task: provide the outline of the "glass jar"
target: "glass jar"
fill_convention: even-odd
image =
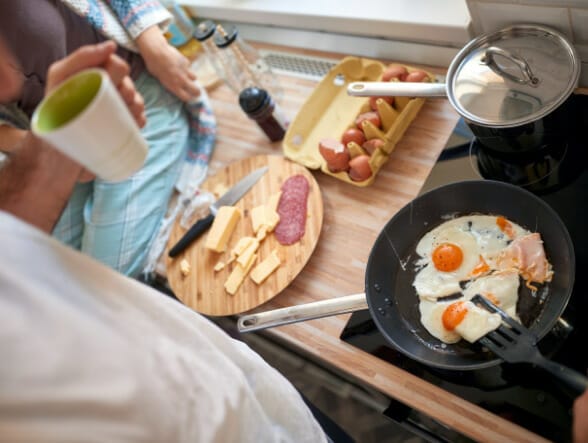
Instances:
[[[243,40],[239,35],[237,28],[235,26],[223,27],[217,24],[214,40],[215,44],[219,50],[219,54],[226,68],[237,83],[238,92],[250,87],[255,87],[266,90],[273,99],[280,102],[283,94],[277,78],[266,61],[257,50]]]
[[[194,32],[193,36],[201,45],[204,50],[201,63],[210,65],[218,78],[223,80],[227,84],[237,93],[239,92],[237,79],[230,77],[231,71],[227,69],[223,60],[219,54],[219,50],[213,40],[213,36],[216,30],[216,24],[210,20],[206,20],[199,23]]]

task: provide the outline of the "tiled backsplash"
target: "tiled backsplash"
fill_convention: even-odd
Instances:
[[[582,61],[582,70],[580,78],[580,86],[588,88],[588,0],[466,0],[472,19],[472,37],[487,32],[491,32],[514,23],[533,23],[542,24],[552,27],[566,35],[574,45]]]

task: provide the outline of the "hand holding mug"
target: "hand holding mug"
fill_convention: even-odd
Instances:
[[[35,109],[31,123],[33,133],[46,141],[94,174],[106,180],[115,181],[125,179],[141,168],[149,151],[138,127],[145,124],[144,103],[128,76],[129,67],[113,53],[116,47],[112,41],[100,44],[81,48],[49,69],[46,98]]]
[[[65,58],[53,64],[49,69],[47,77],[46,94],[50,93],[56,86],[73,75],[87,68],[100,67],[105,70],[129,109],[138,126],[142,128],[146,122],[143,98],[136,90],[132,81],[129,76],[130,69],[127,63],[115,54],[116,44],[112,41],[107,41],[100,44],[81,47]]]

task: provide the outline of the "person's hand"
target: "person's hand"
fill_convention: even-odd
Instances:
[[[574,418],[573,425],[573,439],[574,443],[588,443],[588,389],[581,396],[576,399],[574,403],[573,414]]]
[[[190,65],[189,60],[167,41],[157,26],[152,26],[140,34],[136,39],[136,43],[145,62],[148,71],[161,82],[164,87],[178,97],[182,101],[187,102],[199,96],[200,92],[198,87],[194,83],[196,76],[190,69]]]
[[[129,75],[130,69],[127,63],[115,54],[116,44],[112,41],[107,41],[100,44],[83,46],[63,59],[52,64],[48,71],[47,77],[46,92],[50,91],[63,81],[72,75],[86,68],[99,67],[106,70],[134,118],[139,127],[143,127],[146,121],[143,97],[136,90]]]

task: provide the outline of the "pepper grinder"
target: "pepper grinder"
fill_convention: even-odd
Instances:
[[[281,140],[284,138],[288,125],[288,121],[278,106],[266,90],[255,87],[246,87],[239,95],[239,103],[242,109],[249,117],[256,122],[266,135],[272,142]]]
[[[234,89],[240,92],[249,87],[256,87],[265,90],[269,93],[273,100],[280,101],[282,96],[282,91],[277,78],[265,60],[256,49],[249,45],[239,36],[238,29],[234,26],[230,26],[226,28],[218,24],[214,36],[214,41],[219,51],[219,56],[229,72],[227,78],[232,77],[236,82]]]

